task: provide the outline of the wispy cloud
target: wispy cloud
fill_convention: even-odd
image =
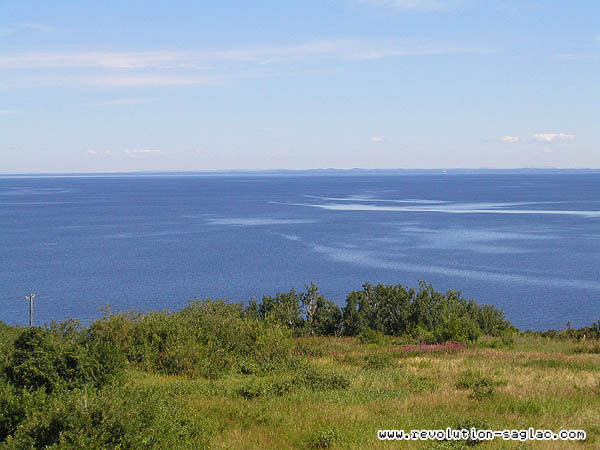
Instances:
[[[124,151],[130,156],[133,157],[141,155],[155,154],[159,154],[163,152],[162,151],[158,149],[143,149],[129,150],[130,149]]]
[[[461,6],[463,2],[459,0],[355,0],[352,2],[373,7],[385,8],[402,11],[405,10],[414,10],[437,11],[451,9]]]
[[[543,142],[549,143],[557,141],[570,141],[576,138],[576,134],[558,133],[538,133],[533,135],[533,138],[538,141]]]
[[[44,52],[5,54],[0,57],[0,69],[63,68],[143,69],[194,69],[213,70],[216,63],[234,63],[267,64],[297,61],[322,57],[330,57],[338,59],[355,60],[429,54],[460,53],[472,53],[476,50],[445,45],[426,45],[413,42],[379,44],[346,40],[314,41],[301,45],[282,47],[247,49],[236,49],[217,51],[177,51],[163,50],[139,52],[120,51],[116,52]]]
[[[43,24],[31,23],[26,23],[24,24],[16,24],[4,26],[0,26],[0,36],[9,36],[21,33],[26,33],[37,32],[48,33],[55,32],[57,28]]]
[[[502,142],[509,143],[516,143],[520,141],[520,138],[517,136],[512,136],[508,135],[500,138],[501,143]]]
[[[319,42],[300,46],[265,49],[251,49],[243,50],[239,49],[220,51],[177,51],[163,50],[140,52],[119,51],[115,52],[99,52],[95,51],[66,53],[46,52],[24,53],[0,56],[0,68],[9,69],[54,68],[92,68],[125,69],[210,69],[215,62],[238,62],[266,64],[275,62],[296,60],[309,56],[313,57],[320,54],[327,54],[339,49],[340,45],[336,40],[331,42]]]
[[[22,112],[21,110],[5,109],[0,109],[0,115],[7,115],[18,114]]]
[[[92,155],[101,155],[108,156],[112,155],[112,151],[110,150],[101,151],[101,150],[90,149],[86,151],[87,154]]]
[[[44,24],[34,23],[25,23],[27,24],[22,24],[21,27],[27,30],[37,31],[47,33],[51,33],[56,31],[57,30],[55,27]]]
[[[353,63],[388,58],[429,55],[479,53],[483,50],[441,43],[409,41],[379,42],[340,39],[308,42],[303,44],[289,46],[217,50],[185,50],[121,51],[35,52],[5,53],[0,56],[0,70],[4,70],[3,87],[46,87],[50,86],[69,87],[125,88],[134,87],[203,86],[225,85],[249,79],[281,76],[297,72],[301,64],[322,70],[329,63]],[[141,102],[141,99],[113,99],[99,105],[120,105]]]
[[[386,140],[382,137],[373,137],[369,139],[370,142],[375,143],[380,143],[385,141]]]
[[[120,98],[112,100],[101,102],[94,104],[97,106],[102,106],[123,105],[128,105],[132,104],[147,103],[153,100],[149,98],[129,98]]]

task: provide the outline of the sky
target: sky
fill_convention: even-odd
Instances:
[[[593,0],[327,0],[90,1],[0,0],[0,173],[91,172],[157,170],[236,170],[339,168],[512,168],[531,167],[600,168],[600,2]]]

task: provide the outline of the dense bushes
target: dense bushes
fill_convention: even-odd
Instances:
[[[404,286],[376,285],[365,284],[362,291],[352,291],[347,298],[347,303],[343,311],[343,332],[347,335],[360,334],[365,328],[377,331],[384,334],[396,336],[408,335],[423,343],[436,343],[452,341],[475,341],[481,334],[498,335],[509,329],[509,323],[505,320],[502,312],[491,306],[480,306],[471,300],[467,301],[462,298],[459,292],[451,290],[444,294],[435,291],[432,286],[421,282],[418,291]]]
[[[36,328],[25,329],[14,342],[12,351],[5,363],[4,372],[11,383],[18,387],[33,389],[41,388],[48,392],[62,388],[71,389],[85,385],[97,387],[105,384],[118,374],[122,366],[123,359],[117,349],[96,340],[93,336],[82,330],[74,322],[66,322],[60,325],[55,325],[48,329]]]
[[[150,389],[134,390],[119,385],[120,375],[126,362],[145,370],[197,377],[217,378],[229,370],[250,373],[269,372],[285,364],[292,366],[290,330],[276,323],[249,316],[242,305],[207,300],[191,302],[188,307],[178,313],[156,312],[145,314],[108,314],[85,329],[72,320],[45,328],[25,328],[13,333],[0,325],[1,345],[6,354],[1,356],[0,385],[0,440],[5,448],[178,448],[185,442],[184,449],[193,441],[195,448],[202,448],[207,434],[202,425],[190,422],[181,411],[181,405],[171,405],[167,397]]]
[[[322,296],[314,284],[308,285],[305,293],[299,293],[292,289],[289,293],[279,293],[274,297],[263,297],[262,304],[252,300],[245,309],[247,315],[286,326],[294,335],[334,335],[359,336],[366,342],[378,343],[384,335],[407,336],[417,341],[430,344],[454,341],[464,342],[477,340],[481,334],[500,336],[510,331],[511,327],[501,311],[489,305],[478,306],[473,300],[464,300],[458,291],[450,290],[445,294],[435,291],[431,285],[421,282],[418,290],[399,285],[364,285],[362,290],[349,293],[343,310]]]
[[[210,430],[205,424],[199,423],[184,413],[181,407],[170,400],[159,391],[152,389],[136,389],[109,387],[103,390],[78,389],[47,394],[41,389],[36,391],[20,390],[5,384],[0,391],[0,439],[4,442],[0,447],[8,449],[38,448],[93,449],[120,448],[124,449],[187,448],[192,444],[194,448],[206,448]]]
[[[247,374],[263,374],[289,362],[291,357],[291,335],[336,335],[359,336],[364,343],[382,342],[386,335],[397,336],[427,344],[474,341],[482,334],[501,335],[512,329],[501,312],[490,306],[480,306],[471,300],[464,300],[457,291],[437,292],[429,285],[421,283],[418,290],[401,286],[365,284],[362,290],[349,293],[343,311],[320,293],[313,283],[302,294],[293,290],[244,305],[220,300],[196,300],[177,313],[165,312],[107,314],[84,330],[73,320],[45,328],[28,328],[15,339],[11,350],[3,354],[3,374],[14,386],[32,389],[42,388],[49,393],[58,388],[72,389],[83,386],[101,387],[117,375],[125,360],[145,370],[192,377],[216,378],[229,371]],[[0,334],[9,334],[8,327],[2,326]]]
[[[567,322],[566,329],[560,330],[552,329],[544,331],[534,331],[536,332],[527,331],[526,333],[553,339],[577,339],[583,341],[587,339],[600,339],[600,320],[596,320],[591,326],[579,328],[572,328],[570,322]]]
[[[246,373],[261,373],[287,361],[292,344],[289,330],[275,322],[262,320],[249,315],[240,304],[228,303],[222,300],[201,300],[191,302],[188,307],[177,313],[157,312],[145,314],[126,314],[108,315],[92,324],[90,332],[98,341],[107,343],[121,352],[133,363],[144,369],[170,374],[216,378],[228,371],[234,370]]]
[[[260,304],[253,300],[246,306],[246,311],[249,316],[276,323],[289,328],[295,336],[304,335],[336,335],[341,331],[342,315],[339,307],[319,293],[317,286],[312,283],[306,287],[306,293],[298,293],[293,289],[287,293],[277,293],[275,297],[265,296]]]

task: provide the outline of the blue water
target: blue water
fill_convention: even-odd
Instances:
[[[86,321],[99,316],[98,307],[109,304],[114,311],[179,309],[195,296],[244,300],[304,286],[313,280],[330,299],[343,306],[346,294],[366,282],[416,285],[424,279],[440,290],[456,288],[469,298],[499,306],[516,327],[533,329],[564,328],[568,320],[574,326],[585,326],[600,318],[600,174],[502,175],[474,175],[252,176],[180,176],[0,178],[0,319],[11,324],[27,324],[29,306],[22,296],[36,292],[35,317],[36,324],[73,317]]]

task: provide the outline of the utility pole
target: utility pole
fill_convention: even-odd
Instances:
[[[28,296],[25,296],[25,299],[29,300],[30,304],[30,321],[29,326],[32,327],[33,327],[33,300],[35,297],[35,293],[34,295],[33,293]]]

